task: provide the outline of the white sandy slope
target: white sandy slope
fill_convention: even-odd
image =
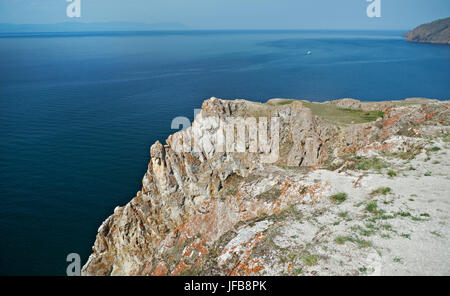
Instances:
[[[317,170],[306,175],[309,180],[315,182],[326,182],[330,184],[328,196],[345,191],[349,197],[340,204],[333,203],[329,198],[325,198],[312,205],[298,205],[285,219],[272,225],[268,223],[256,224],[256,232],[264,231],[268,238],[254,253],[253,259],[264,267],[258,274],[267,275],[450,275],[450,233],[449,228],[450,178],[449,144],[438,140],[428,142],[425,151],[409,161],[394,158],[384,159],[391,164],[390,169],[398,174],[394,177],[386,176],[387,169],[381,172],[365,172],[349,171],[340,173],[327,170]],[[382,214],[371,213],[365,207],[376,200],[377,210],[383,210]],[[372,195],[372,191],[381,187],[389,187],[392,191],[387,194]],[[254,233],[247,225],[239,231]],[[339,241],[339,237],[352,238],[346,242]],[[431,147],[440,147],[439,151],[430,151]],[[246,237],[245,232],[236,237]],[[239,245],[239,241],[235,239],[232,243]]]

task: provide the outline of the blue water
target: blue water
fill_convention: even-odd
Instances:
[[[170,121],[178,115],[193,117],[193,109],[199,107],[204,99],[214,96],[225,98],[243,98],[260,101],[275,97],[321,100],[348,97],[370,100],[399,99],[418,96],[445,99],[450,99],[450,46],[406,43],[400,36],[402,32],[371,32],[224,31],[220,32],[167,32],[22,34],[0,35],[0,274],[21,275],[65,275],[67,253],[80,253],[84,263],[90,252],[98,227],[117,205],[125,205],[138,190],[149,160],[149,147],[155,140],[164,140],[171,132]],[[313,51],[311,56],[304,55],[307,50]]]

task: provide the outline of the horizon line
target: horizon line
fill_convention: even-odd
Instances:
[[[122,30],[117,28],[110,30],[106,27],[104,31],[128,31],[132,32],[137,31],[404,31],[409,32],[415,28],[369,28],[365,29],[355,28],[293,28],[228,28],[225,27],[221,28],[206,28],[192,27],[183,23],[172,21],[150,23],[123,21],[91,22],[71,21],[63,21],[65,22],[49,23],[16,23],[0,22],[0,25],[15,26],[19,27],[24,26],[48,26],[69,25],[83,25],[87,26],[92,25],[103,25],[124,24],[124,26],[129,25],[142,25],[142,29],[138,28],[129,29],[125,28]],[[74,31],[69,30],[65,31],[28,31],[33,33],[42,32],[76,32]],[[145,26],[161,26],[161,28],[145,28]],[[4,33],[10,33],[21,32],[19,31],[13,31],[9,32],[5,31]],[[171,28],[170,25],[181,26],[179,27]],[[85,29],[91,32],[95,30]],[[163,28],[165,24],[168,28]]]
[[[244,31],[248,32],[251,31],[274,31],[272,32],[281,31],[321,31],[344,32],[348,31],[359,32],[378,32],[389,31],[393,32],[398,31],[403,31],[408,32],[412,29],[355,29],[347,28],[337,29],[333,28],[329,29],[319,28],[275,28],[218,28],[205,29],[201,28],[192,28],[180,29],[182,28],[173,29],[167,28],[169,29],[126,29],[122,30],[118,29],[108,30],[90,30],[72,31],[68,30],[62,31],[0,31],[1,34],[6,33],[78,33],[109,32],[176,32],[189,31],[193,32],[200,31],[206,32],[211,31],[237,31],[235,32]]]

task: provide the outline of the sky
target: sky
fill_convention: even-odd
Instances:
[[[381,18],[369,18],[366,13],[366,9],[369,4],[368,0],[81,0],[81,18],[68,18],[66,14],[66,8],[69,4],[68,0],[0,0],[0,23],[31,24],[44,24],[77,21],[86,22],[138,22],[147,23],[172,22],[183,23],[188,29],[349,29],[400,30],[411,29],[423,23],[450,16],[450,0],[381,0]]]

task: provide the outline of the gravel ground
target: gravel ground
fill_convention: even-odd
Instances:
[[[252,259],[262,263],[265,268],[258,272],[263,275],[450,275],[449,223],[450,179],[449,143],[440,142],[430,142],[424,151],[411,160],[389,158],[390,167],[380,172],[372,172],[315,170],[307,175],[309,181],[329,183],[327,197],[313,204],[297,205],[290,210],[287,216],[273,224],[266,223],[264,231],[268,236],[253,254]],[[332,200],[331,196],[345,192],[344,198]],[[242,232],[252,232],[250,227],[241,228]],[[396,172],[396,176],[387,176],[388,170]]]

